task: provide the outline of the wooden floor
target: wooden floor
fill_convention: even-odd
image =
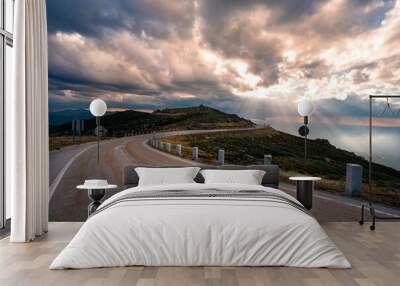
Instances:
[[[267,285],[400,285],[400,224],[396,222],[384,222],[378,224],[375,233],[369,230],[368,225],[360,226],[355,222],[335,222],[322,224],[324,228],[354,266],[350,270],[331,269],[311,269],[280,267],[133,267],[78,270],[48,270],[48,266],[81,226],[81,223],[50,223],[49,233],[42,238],[27,244],[10,244],[7,237],[0,241],[0,285],[5,286],[30,285],[52,285],[57,286],[66,285],[70,286],[79,285],[165,285],[169,286],[188,285],[254,285],[258,286]]]

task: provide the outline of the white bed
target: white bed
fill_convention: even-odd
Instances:
[[[97,213],[88,219],[68,245],[51,264],[50,269],[106,267],[135,265],[156,266],[277,266],[351,268],[350,263],[327,235],[315,219],[297,207],[299,203],[292,197],[276,189],[261,186],[230,184],[203,184],[193,183],[158,186],[141,186],[128,189],[117,194],[105,201],[100,207]],[[175,190],[206,193],[211,190],[220,192],[251,191],[264,191],[273,198],[284,198],[292,203],[285,203],[277,199],[268,199],[241,196],[211,197],[204,196],[200,197],[183,196],[122,199],[147,192],[162,192]]]

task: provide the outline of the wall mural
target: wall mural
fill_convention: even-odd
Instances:
[[[187,161],[161,155],[156,148],[191,161],[194,155],[198,161],[210,164],[222,163],[220,150],[224,149],[224,164],[263,164],[265,159],[281,166],[283,181],[295,173],[317,175],[323,178],[316,187],[341,194],[345,191],[346,163],[362,165],[364,188],[359,196],[366,197],[368,172],[368,123],[370,94],[400,94],[400,1],[374,1],[333,0],[319,1],[224,1],[202,0],[196,1],[120,0],[116,1],[80,0],[61,1],[51,0],[47,2],[49,55],[50,184],[51,188],[50,220],[82,220],[86,219],[87,193],[74,189],[86,179],[102,178],[121,186],[123,165],[136,163],[154,165],[183,165]],[[400,152],[400,99],[377,99],[373,103],[374,137],[374,175],[373,200],[400,207]],[[298,113],[298,101],[305,97],[313,103],[314,111],[308,119],[307,159],[304,158],[304,138],[297,133],[304,120]],[[102,99],[107,105],[107,112],[97,121],[88,108],[94,99]],[[101,142],[98,162],[96,141],[99,135]],[[107,192],[106,196],[116,193],[118,189]],[[163,139],[166,131],[172,136]],[[193,147],[197,147],[197,154],[193,154]]]

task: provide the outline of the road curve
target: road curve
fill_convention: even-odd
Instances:
[[[140,135],[109,140],[101,143],[100,152],[100,164],[97,164],[96,147],[93,143],[73,149],[68,149],[66,155],[59,151],[57,161],[49,163],[55,170],[50,170],[53,174],[53,181],[58,183],[56,187],[53,186],[54,191],[51,197],[49,205],[49,217],[50,221],[85,221],[87,217],[87,207],[90,202],[85,190],[77,190],[76,186],[84,182],[85,179],[96,178],[102,178],[107,179],[109,183],[120,185],[121,187],[123,166],[131,164],[152,165],[162,166],[165,165],[174,165],[178,166],[198,164],[196,162],[179,158],[152,148],[145,144],[152,135]],[[319,221],[354,221],[358,219],[359,215],[359,202],[344,198],[340,198],[332,195],[328,196],[322,192],[317,192],[314,198],[314,207],[312,213]],[[159,136],[170,136],[174,135],[217,131],[204,130],[200,131],[186,131],[168,132],[157,135]],[[283,190],[290,194],[295,195],[293,186],[282,184]],[[113,195],[121,189],[118,189],[107,192],[106,197]],[[66,168],[59,168],[62,163],[61,156],[63,156],[68,159],[63,163]],[[57,170],[62,171],[62,173],[54,174]],[[54,179],[58,177],[58,181]]]
[[[51,175],[49,213],[49,217],[50,221],[84,221],[87,217],[86,208],[89,202],[86,191],[77,190],[76,186],[83,183],[85,179],[97,179],[102,178],[113,184],[122,185],[122,178],[123,166],[130,164],[153,165],[159,166],[168,165],[174,165],[179,166],[196,164],[195,162],[176,157],[151,148],[145,144],[152,135],[147,134],[102,141],[100,148],[100,164],[97,164],[96,147],[95,143],[83,144],[79,146],[73,146],[51,153],[50,158],[50,171]],[[164,132],[155,135],[162,137],[167,136],[189,134],[228,131],[228,129],[221,129],[219,130],[191,130]],[[118,189],[107,193],[106,198],[119,191]]]

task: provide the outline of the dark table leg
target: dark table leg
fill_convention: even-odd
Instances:
[[[100,206],[101,202],[100,202],[102,198],[103,198],[105,194],[105,190],[103,189],[95,189],[91,190],[88,190],[88,195],[92,202],[89,204],[88,209],[88,217],[94,212],[95,212],[98,207]]]
[[[301,202],[304,206],[306,209],[311,210],[313,201],[313,188],[314,182],[312,181],[297,181],[297,200]]]

